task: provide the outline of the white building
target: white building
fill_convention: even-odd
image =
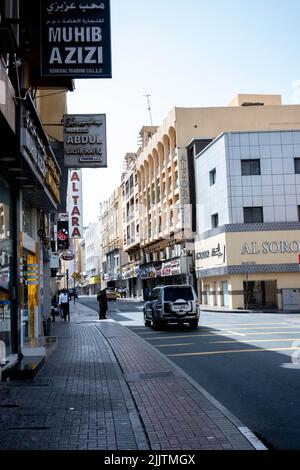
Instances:
[[[270,131],[268,132],[235,132],[222,134],[203,150],[196,158],[197,227],[196,258],[196,272],[201,303],[211,306],[223,306],[233,308],[269,308],[295,310],[300,308],[299,282],[300,224],[299,220],[300,208],[300,131]]]
[[[101,235],[101,226],[100,221],[96,223],[91,223],[84,232],[84,240],[85,248],[84,252],[85,262],[85,266],[86,286],[88,286],[87,293],[90,295],[95,294],[99,291],[100,287],[100,283],[102,268],[102,250],[101,246],[102,242]]]

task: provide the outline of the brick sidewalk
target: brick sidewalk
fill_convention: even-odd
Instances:
[[[71,323],[58,321],[53,324],[53,333],[59,337],[58,347],[33,381],[0,383],[0,449],[56,449],[155,450],[216,450],[229,449],[250,450],[255,448],[240,430],[238,424],[224,415],[177,366],[128,329],[112,321],[99,321],[95,319],[95,312],[78,303],[71,306]]]

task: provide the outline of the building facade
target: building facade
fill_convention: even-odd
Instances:
[[[122,198],[122,190],[120,185],[112,194],[107,201],[100,206],[100,221],[102,228],[102,264],[103,274],[102,279],[104,287],[119,288],[126,288],[126,282],[122,277],[122,266],[128,262],[128,255],[124,252],[123,229]]]
[[[94,295],[98,293],[101,288],[102,262],[102,240],[101,225],[98,221],[97,223],[92,223],[85,229],[84,234],[84,244],[85,248],[84,252],[85,260],[85,293],[88,295]]]
[[[51,300],[51,259],[53,227],[52,223],[57,213],[62,207],[62,195],[66,186],[60,161],[62,145],[60,123],[62,114],[66,109],[66,93],[74,88],[72,80],[65,78],[51,80],[42,78],[39,71],[40,33],[38,26],[40,22],[39,9],[28,8],[28,3],[23,0],[3,0],[0,6],[1,23],[0,66],[0,133],[5,137],[1,146],[0,158],[0,339],[2,352],[0,374],[20,362],[28,353],[28,345],[30,341],[45,334],[45,321],[50,316]]]
[[[196,269],[199,296],[202,304],[210,306],[222,306],[237,309],[264,309],[268,308],[292,310],[299,310],[300,306],[299,282],[300,222],[300,132],[295,130],[287,131],[247,132],[223,133],[196,157],[197,218]]]

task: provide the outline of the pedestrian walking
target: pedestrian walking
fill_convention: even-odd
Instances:
[[[106,314],[108,307],[107,300],[106,291],[104,288],[97,296],[97,300],[99,303],[99,320],[104,319],[106,319]]]
[[[63,314],[63,317],[64,321],[67,321],[67,317],[69,322],[70,320],[69,305],[69,301],[68,294],[66,289],[64,289],[61,293],[59,297],[59,305]]]

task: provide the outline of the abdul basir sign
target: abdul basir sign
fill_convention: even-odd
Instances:
[[[99,167],[107,167],[106,142],[106,114],[88,115],[64,115],[64,162],[66,167],[71,168],[79,168],[84,167],[88,168]]]
[[[49,77],[65,76],[72,78],[111,78],[111,39],[110,16],[110,0],[83,1],[79,0],[67,1],[59,1],[40,0],[41,22],[41,75]]]

